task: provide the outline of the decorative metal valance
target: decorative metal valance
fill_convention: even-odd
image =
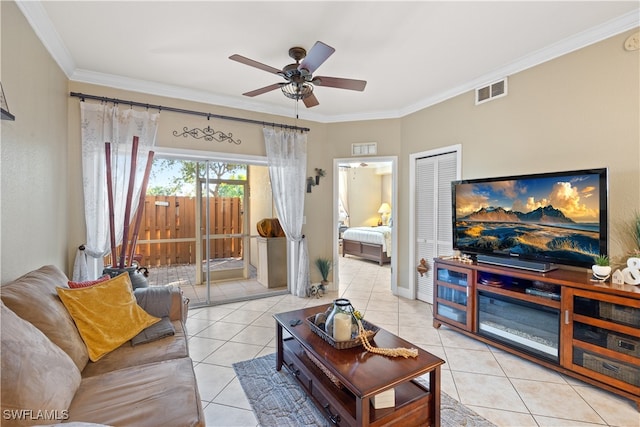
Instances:
[[[242,144],[240,139],[235,140],[232,133],[225,134],[224,132],[215,130],[209,126],[205,127],[207,128],[202,129],[198,128],[188,129],[188,127],[183,127],[183,131],[181,132],[173,130],[173,135],[177,137],[181,136],[186,137],[190,136],[196,139],[202,139],[206,141],[214,141],[223,142],[227,141],[234,144],[238,145]]]

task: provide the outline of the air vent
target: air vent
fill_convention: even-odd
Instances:
[[[483,87],[476,89],[476,105],[507,95],[507,78],[502,79],[502,80],[495,82]]]

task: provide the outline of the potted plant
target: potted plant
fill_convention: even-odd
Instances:
[[[592,267],[593,274],[597,279],[602,280],[606,280],[609,276],[611,272],[611,268],[609,259],[607,255],[601,255],[594,257],[594,264]]]
[[[322,277],[321,285],[326,286],[328,283],[328,278],[332,268],[332,260],[327,258],[321,258],[323,257],[315,259],[315,264],[319,271]]]
[[[640,211],[636,211],[632,220],[630,228],[631,234],[635,247],[632,251],[632,255],[640,255]]]

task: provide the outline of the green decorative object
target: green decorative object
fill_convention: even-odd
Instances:
[[[331,272],[333,263],[331,259],[325,258],[318,258],[315,260],[315,264],[321,274],[323,283],[327,283],[328,281],[329,273]]]
[[[636,245],[635,252],[636,253],[640,253],[640,211],[636,211],[633,218],[631,226],[631,230],[632,236]]]
[[[600,281],[604,281],[608,279],[611,273],[612,268],[611,268],[609,259],[607,255],[601,254],[601,255],[594,257],[594,264],[592,268],[593,275],[595,280]]]
[[[601,253],[601,255],[594,257],[594,264],[598,266],[608,266],[611,264],[607,255],[602,255]]]

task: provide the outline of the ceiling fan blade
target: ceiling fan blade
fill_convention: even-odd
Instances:
[[[365,89],[367,82],[362,80],[349,79],[343,78],[332,77],[324,76],[315,76],[311,81],[314,85],[326,87],[331,87],[336,88],[353,90],[358,91],[362,91]]]
[[[281,84],[282,83],[277,83],[258,89],[248,92],[242,94],[246,96],[252,97],[263,94],[276,89],[280,88]]]
[[[306,107],[309,108],[319,105],[319,102],[315,96],[316,95],[312,93],[311,95],[303,99],[303,101]]]
[[[245,57],[237,54],[229,56],[229,59],[260,69],[274,74],[281,74],[282,71],[273,67]]]
[[[299,66],[298,69],[306,69],[311,74],[335,52],[335,49],[319,41],[317,41],[308,53]]]

